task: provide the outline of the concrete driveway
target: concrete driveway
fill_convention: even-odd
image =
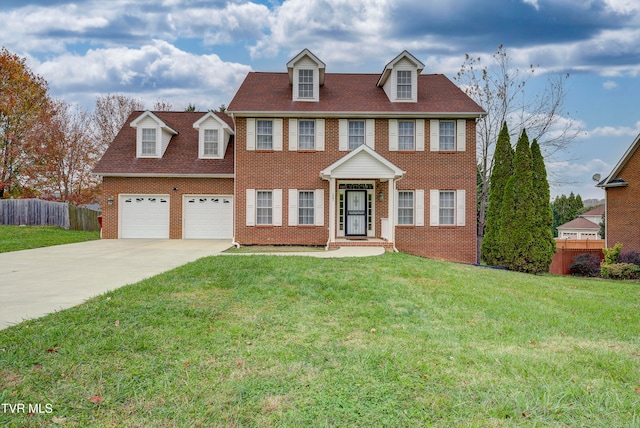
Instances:
[[[21,251],[0,254],[0,330],[24,320],[38,317],[77,305],[92,297],[131,283],[150,277],[203,257],[217,254],[231,246],[230,240],[159,240],[138,239],[134,240],[101,240]]]

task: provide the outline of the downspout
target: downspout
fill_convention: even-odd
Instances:
[[[236,248],[240,248],[240,243],[236,242],[235,238],[237,227],[236,225],[237,221],[237,158],[237,146],[236,129],[236,125],[235,118],[233,112],[231,112],[230,115],[234,125],[234,171],[233,169],[234,179],[233,183],[234,191],[234,201],[233,224],[233,230],[232,245],[236,247]]]

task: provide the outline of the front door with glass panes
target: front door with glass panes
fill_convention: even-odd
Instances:
[[[345,221],[346,225],[346,229],[345,234],[348,236],[367,236],[367,203],[367,190],[349,190],[344,193],[346,193],[346,217]]]

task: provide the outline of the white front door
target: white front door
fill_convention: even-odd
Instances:
[[[346,229],[345,234],[348,236],[367,236],[367,217],[366,206],[367,194],[366,190],[348,190],[346,193],[346,217],[345,221],[346,225]]]

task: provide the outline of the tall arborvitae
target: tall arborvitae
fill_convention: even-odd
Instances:
[[[553,224],[553,215],[550,203],[550,195],[545,164],[538,142],[534,140],[531,146],[534,196],[536,205],[532,216],[533,222],[532,227],[534,240],[530,253],[530,271],[534,273],[548,272],[554,254],[556,249],[552,228]]]
[[[514,151],[511,145],[509,134],[506,122],[504,122],[496,144],[493,160],[494,164],[490,180],[488,206],[484,236],[481,249],[482,258],[488,265],[501,265],[503,259],[501,256],[502,250],[498,242],[498,235],[503,218],[501,214],[503,203],[505,187],[513,172],[513,165]]]
[[[504,225],[500,228],[498,241],[504,251],[505,260],[501,265],[513,270],[524,272],[532,272],[534,268],[530,264],[530,255],[534,239],[532,227],[533,223],[533,213],[535,209],[535,198],[533,182],[532,157],[528,139],[524,129],[517,143],[515,153],[513,174],[506,186],[503,202],[502,216]]]

